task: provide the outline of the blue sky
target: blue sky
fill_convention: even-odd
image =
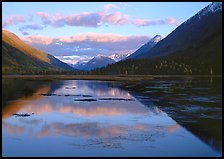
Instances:
[[[137,49],[153,37],[158,34],[164,37],[170,33],[179,25],[212,2],[2,2],[2,20],[3,28],[16,34],[23,40],[33,46],[48,52],[62,60],[67,56],[69,60],[64,62],[76,63],[81,57],[88,57],[90,58],[98,54],[111,55],[115,53],[131,53]]]

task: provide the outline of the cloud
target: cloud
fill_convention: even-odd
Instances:
[[[37,12],[36,15],[40,17],[44,24],[50,24],[51,22],[50,17],[51,16],[47,14],[49,13],[41,12]]]
[[[28,32],[24,31],[22,31],[22,34],[25,35],[23,36],[30,35]]]
[[[109,11],[111,9],[117,9],[121,8],[116,5],[112,4],[108,4],[103,7],[104,11]]]
[[[136,19],[133,21],[133,25],[134,24],[137,26],[143,26],[158,25],[172,25],[176,26],[180,24],[175,18],[171,17],[164,19],[151,20],[149,19]]]
[[[47,26],[48,25],[50,25],[54,27],[62,27],[66,25],[71,26],[75,26],[94,27],[98,27],[102,25],[103,24],[122,25],[127,24],[129,21],[129,16],[121,13],[120,12],[108,13],[104,12],[91,13],[89,12],[83,12],[79,14],[74,14],[66,15],[62,16],[62,15],[58,13],[53,15],[49,15],[49,14],[44,12],[40,12],[36,13],[37,16],[41,18],[42,22]]]
[[[42,12],[38,12],[36,15],[40,17],[42,21],[45,25],[50,25],[54,27],[63,27],[64,25],[73,26],[77,26],[94,27],[98,27],[98,23],[100,22],[100,17],[97,13],[93,13],[85,12],[79,14],[75,14],[67,15],[63,16],[59,14],[50,15],[47,13]]]
[[[4,27],[6,27],[12,25],[16,25],[17,24],[26,22],[26,20],[24,16],[18,15],[14,15],[12,16],[7,16],[4,21],[2,25]]]
[[[175,19],[176,18],[170,17],[166,19],[167,23],[167,24],[177,26],[181,23]]]
[[[67,56],[54,56],[57,58],[62,61],[66,63],[72,64],[76,64],[78,62],[84,62],[85,61],[86,62],[92,59],[93,57],[94,56],[82,55],[78,56],[80,55],[69,55]]]
[[[26,29],[37,30],[43,30],[44,27],[40,25],[36,24],[29,24],[31,25],[26,25],[18,29],[21,31],[28,30]]]
[[[28,35],[30,34],[26,31],[29,29],[34,30],[43,30],[44,27],[40,25],[36,24],[31,24],[29,25],[25,25],[22,27],[18,29],[18,30],[22,32],[23,35]]]
[[[54,37],[30,35],[28,36],[20,36],[21,39],[25,42],[37,48],[45,51],[55,56],[61,56],[60,59],[63,56],[77,55],[78,56],[87,55],[90,57],[96,56],[98,54],[110,55],[115,53],[124,52],[129,52],[129,53],[133,52],[145,43],[149,41],[151,39],[147,36],[141,35],[132,35],[126,36],[118,34],[114,34],[108,33],[108,34],[86,33],[81,33],[83,34],[78,34],[71,36],[66,36]]]
[[[76,42],[92,42],[105,43],[109,43],[124,42],[136,40],[144,40],[149,38],[147,36],[135,35],[126,36],[118,34],[107,33],[107,34],[89,33],[80,33],[82,34],[77,34],[72,36],[64,37],[63,36],[59,37],[52,38],[47,36],[35,36],[37,35],[26,37],[21,37],[21,39],[28,42],[29,43],[49,44],[53,42],[71,43]],[[38,39],[40,40],[37,40]]]
[[[131,20],[129,15],[125,14],[122,13],[118,11],[110,13],[107,11],[113,8],[114,8],[118,9],[119,7],[115,5],[111,4],[108,4],[104,6],[104,11],[94,13],[88,12],[83,12],[79,14],[74,14],[66,15],[62,16],[61,14],[57,13],[58,14],[48,15],[50,14],[43,12],[39,12],[35,14],[40,17],[44,25],[50,25],[54,27],[62,27],[66,25],[71,26],[75,26],[94,27],[98,27],[104,25],[125,25],[131,23],[139,27],[140,26],[161,25],[170,25],[177,26],[181,23],[174,19],[176,18],[170,17],[163,19],[137,19]]]
[[[104,12],[99,13],[101,14],[102,19],[102,23],[104,23],[116,25],[124,25],[129,23],[129,16],[126,14],[121,14],[120,12],[116,12],[109,14],[108,14]]]
[[[98,27],[101,20],[101,18],[99,14],[98,13],[94,13],[84,12],[83,13],[75,15],[70,15],[62,17],[61,18],[57,20],[57,19],[53,22],[57,23],[59,22],[63,23],[64,21],[64,24],[72,26],[77,26],[94,27]]]
[[[48,45],[52,43],[53,42],[53,38],[45,36],[37,35],[34,36],[32,35],[28,36],[20,36],[20,39],[28,43],[36,43],[44,45]]]

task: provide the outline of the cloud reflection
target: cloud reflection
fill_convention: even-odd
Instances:
[[[170,125],[158,126],[154,124],[138,123],[133,125],[115,124],[115,125],[107,123],[89,122],[73,123],[53,122],[49,124],[44,124],[40,125],[41,129],[35,130],[35,128],[29,128],[25,126],[24,127],[10,124],[5,122],[3,122],[3,128],[8,132],[14,134],[20,135],[29,132],[31,137],[37,138],[41,138],[51,136],[56,136],[61,135],[66,136],[81,137],[88,138],[92,137],[105,138],[109,137],[128,136],[128,134],[133,133],[139,134],[143,133],[148,133],[148,135],[152,134],[163,133],[173,133],[179,129],[180,127],[179,125],[174,123]]]
[[[132,121],[133,117],[148,115],[159,115],[163,112],[156,107],[151,107],[150,109],[142,104],[138,101],[100,101],[88,103],[88,102],[74,102],[74,96],[54,96],[46,97],[39,95],[42,93],[48,93],[52,86],[47,86],[39,89],[30,97],[24,97],[9,104],[3,111],[3,118],[4,120],[14,113],[19,112],[28,113],[35,112],[34,116],[27,118],[20,118],[15,124],[4,122],[3,123],[3,129],[13,134],[17,134],[21,135],[28,131],[29,137],[40,138],[63,135],[64,136],[82,137],[87,138],[94,137],[103,138],[123,136],[127,136],[131,132],[136,134],[146,132],[154,134],[158,132],[166,133],[172,133],[176,131],[179,126],[170,124],[160,126],[156,125],[156,121],[149,121],[149,123],[143,123],[135,122],[141,120]],[[72,81],[61,84],[62,86],[50,93],[63,94],[79,94],[81,93],[94,95],[92,97],[114,97],[133,98],[129,93],[125,91],[110,85],[107,83]],[[131,122],[119,122],[119,124],[106,120],[108,117],[118,116],[119,115],[126,116]],[[53,116],[54,120],[49,120],[45,121],[48,117],[52,118],[50,113],[56,113],[63,118],[59,121]],[[74,120],[65,120],[65,114],[70,114]],[[75,86],[76,89],[64,89],[70,86]],[[76,121],[77,116],[80,120]],[[18,126],[17,124],[22,124]]]
[[[25,127],[14,125],[11,124],[6,122],[4,122],[3,121],[2,126],[6,131],[6,132],[19,135],[24,133],[26,129],[25,128]]]
[[[84,102],[75,102],[74,99],[83,97],[63,96],[58,96],[44,97],[39,94],[43,93],[47,93],[51,89],[50,85],[39,89],[30,97],[24,97],[12,102],[7,106],[3,110],[3,119],[10,117],[13,114],[19,112],[25,113],[29,113],[33,112],[38,115],[43,114],[48,114],[53,112],[64,113],[70,113],[77,116],[89,117],[106,116],[112,116],[128,114],[142,114],[149,113],[149,109],[136,100],[137,101],[100,101],[88,103]],[[129,98],[133,98],[130,93],[119,89],[114,87],[110,87],[108,83],[90,82],[85,83],[81,82],[73,81],[74,82],[63,83],[63,87],[61,87],[53,92],[51,93],[62,94],[89,94],[97,97],[116,97]],[[71,86],[71,85],[76,87],[76,89],[69,90],[64,88]],[[158,113],[155,108],[152,113]]]

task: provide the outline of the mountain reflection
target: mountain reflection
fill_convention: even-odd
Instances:
[[[23,127],[15,125],[13,125],[9,123],[3,122],[2,125],[3,128],[6,129],[6,133],[7,132],[19,135],[20,134],[24,133],[26,129]]]
[[[220,152],[222,151],[222,86],[222,78],[216,77],[218,78],[188,78],[180,79],[164,78],[152,81],[142,82],[137,83],[130,88],[126,87],[124,88],[130,91],[132,95],[136,97],[144,105],[148,105],[148,101],[152,101],[161,110],[166,113],[179,124],[197,136],[213,148]],[[126,83],[127,86],[131,84]]]
[[[88,81],[77,80],[53,81],[24,81],[17,82],[21,87],[17,86],[12,79],[11,81],[7,81],[7,86],[12,82],[15,89],[10,88],[8,93],[6,88],[3,97],[5,104],[2,110],[2,120],[3,144],[4,148],[12,147],[19,148],[14,142],[16,141],[22,143],[22,147],[31,151],[29,148],[38,149],[40,145],[44,146],[51,142],[58,145],[62,150],[69,145],[78,149],[93,148],[102,148],[106,153],[108,149],[121,149],[123,152],[125,145],[128,154],[134,148],[142,147],[137,151],[141,150],[148,153],[144,147],[150,147],[152,153],[155,146],[157,150],[163,149],[163,151],[167,149],[164,143],[172,142],[168,152],[176,153],[175,149],[180,147],[185,148],[190,144],[195,146],[187,150],[189,152],[197,150],[197,154],[201,154],[200,149],[204,149],[207,154],[214,154],[216,153],[187,131],[180,125],[157,107],[149,100],[145,103],[131,95],[129,92],[119,87],[119,83],[114,82]],[[31,115],[26,117],[13,116],[16,113],[27,113]],[[28,146],[27,141],[32,141],[32,146]],[[89,101],[75,99],[97,99]],[[112,100],[116,99],[134,99],[132,100]],[[12,92],[19,95],[9,96]],[[52,145],[44,148],[50,150]],[[103,98],[111,100],[99,100]],[[140,144],[136,147],[132,147],[136,144]],[[185,141],[180,145],[181,140]],[[186,153],[184,150],[180,153]],[[70,152],[75,153],[72,149]],[[4,98],[5,94],[7,98]]]
[[[43,86],[42,88],[38,88],[32,95],[27,97],[25,96],[13,101],[9,103],[5,106],[2,109],[2,117],[3,119],[9,117],[13,114],[18,112],[24,109],[26,108],[23,108],[33,103],[33,101],[38,100],[39,100],[43,97],[38,94],[43,93],[44,93],[48,92],[50,87],[48,86]]]
[[[96,97],[117,97],[130,98],[130,94],[117,88],[110,87],[105,83],[101,84],[104,86],[98,87],[97,91],[92,85],[95,84],[90,82],[84,86],[82,81],[73,83],[75,81],[69,82],[66,81],[64,84],[59,87],[58,82],[54,82],[50,85],[39,88],[32,94],[32,96],[27,97],[23,97],[19,99],[13,101],[2,109],[3,115],[3,119],[9,117],[13,114],[19,112],[25,113],[29,113],[33,112],[36,114],[44,114],[54,112],[67,113],[71,113],[75,115],[86,116],[100,116],[98,115],[106,116],[110,116],[126,114],[144,114],[149,112],[149,109],[141,104],[137,101],[134,102],[130,101],[126,102],[126,101],[113,102],[103,101],[87,103],[85,102],[74,102],[75,97],[69,97],[59,96],[46,98],[39,94],[48,93],[50,89],[53,90],[51,87],[57,86],[58,89],[50,92],[50,93],[69,94],[76,94],[80,93],[85,94],[90,94]],[[78,88],[74,90],[66,90],[65,88],[71,84]],[[152,107],[151,111],[154,111],[154,113],[158,113],[159,111],[157,107]],[[82,86],[81,90],[79,88]]]
[[[92,136],[105,137],[126,134],[131,130],[144,130],[152,127],[152,125],[143,124],[125,125],[126,124],[103,123],[96,118],[99,117],[107,118],[108,116],[127,115],[134,115],[132,116],[148,114],[149,115],[162,114],[161,110],[154,106],[150,109],[146,107],[136,100],[134,101],[101,101],[88,103],[84,102],[75,102],[73,96],[57,96],[45,97],[40,94],[44,93],[65,94],[91,94],[94,98],[101,97],[118,97],[129,98],[132,96],[127,92],[115,87],[115,83],[111,83],[92,81],[85,82],[81,81],[65,81],[63,82],[55,81],[50,84],[37,88],[30,96],[26,97],[25,96],[12,101],[2,109],[3,119],[3,127],[8,132],[19,134],[29,130],[31,136],[42,137],[50,135],[50,131],[54,133],[52,135],[62,134],[72,136]],[[43,123],[43,119],[30,119],[33,117],[42,115],[46,116],[52,113],[57,113],[71,115],[84,119],[87,117],[95,117],[96,119],[94,122],[68,123],[68,120],[63,118],[64,122],[53,122],[46,124]],[[28,118],[18,118],[19,125],[11,124],[4,119],[11,118],[17,118],[11,115],[19,112],[24,113],[29,113],[34,112],[34,115]],[[33,125],[40,126],[40,130],[34,135],[34,130],[28,126],[20,126],[25,124],[26,125]],[[174,130],[173,125],[166,127],[168,132],[173,132],[169,130]],[[75,89],[67,89],[71,87]]]

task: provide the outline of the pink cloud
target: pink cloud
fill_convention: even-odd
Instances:
[[[4,27],[11,25],[15,25],[15,24],[27,22],[26,21],[24,17],[25,16],[16,15],[12,15],[14,16],[10,16],[6,17],[6,18],[2,25]]]
[[[176,18],[170,17],[166,19],[167,23],[171,25],[177,26],[181,23],[175,19]]]
[[[54,42],[72,43],[75,42],[91,42],[104,43],[108,43],[127,42],[133,40],[138,41],[138,40],[142,41],[143,38],[145,42],[146,39],[150,39],[147,36],[135,35],[126,36],[118,34],[113,34],[109,33],[107,34],[89,33],[84,33],[80,34],[77,34],[72,36],[66,37],[60,37],[50,38],[52,37],[37,35],[39,36],[20,36],[21,39],[29,43],[47,44],[46,45],[53,43]]]
[[[63,27],[64,25],[73,26],[78,26],[93,27],[97,27],[104,23],[108,24],[117,25],[123,25],[128,23],[129,21],[129,16],[125,14],[123,14],[119,12],[109,13],[111,14],[104,12],[91,13],[89,12],[83,12],[79,14],[75,14],[65,15],[63,16],[59,14],[50,15],[47,13],[41,12],[36,13],[36,15],[40,17],[42,21],[45,25],[50,25],[54,27]]]
[[[111,9],[116,9],[120,8],[116,5],[112,4],[108,4],[103,7],[105,11],[107,11]]]
[[[40,17],[44,24],[50,24],[51,22],[50,18],[51,18],[49,14],[44,12],[37,12],[36,15]]]
[[[84,34],[79,34],[69,37],[60,37],[57,39],[61,42],[68,42],[66,43],[72,42],[76,42],[89,41],[102,43],[106,43],[111,42],[109,43],[116,42],[121,42],[128,41],[128,40],[141,38],[143,36],[126,36],[118,34],[109,34],[111,33],[105,34],[90,33],[86,33]]]
[[[4,122],[3,121],[2,126],[8,133],[11,133],[19,135],[23,133],[24,133],[25,129],[26,128],[20,127],[22,126],[12,125],[8,123]]]
[[[134,24],[137,26],[143,26],[158,25],[172,25],[176,26],[180,24],[175,18],[171,17],[164,19],[153,20],[147,19],[136,19],[133,21],[133,25]]]
[[[32,44],[33,43],[47,45],[51,44],[53,42],[53,38],[45,36],[37,35],[36,36],[31,35],[29,36],[20,36],[20,39],[24,41],[25,42]]]
[[[72,26],[77,26],[94,27],[98,27],[101,20],[101,18],[99,14],[98,13],[94,13],[84,12],[83,13],[75,15],[70,15],[62,17],[63,21],[64,19],[65,24]],[[55,22],[57,23],[56,20]]]
[[[150,40],[150,37],[142,35],[136,36],[138,35],[131,35],[127,36],[118,34],[112,34],[110,33],[106,34],[88,33],[84,33],[82,34],[76,34],[72,36],[49,37],[47,36],[30,36],[32,35],[24,36],[20,36],[21,39],[25,42],[31,45],[36,48],[40,49],[60,58],[63,56],[78,55],[76,56],[87,55],[90,57],[92,57],[97,54],[101,54],[110,55],[116,53],[131,53]],[[69,59],[67,60],[71,60],[73,59]]]
[[[128,23],[129,23],[129,16],[125,14],[121,14],[120,12],[115,12],[110,14],[104,13],[106,12],[102,12],[100,13],[102,18],[102,22],[105,23],[116,25],[124,25]]]

